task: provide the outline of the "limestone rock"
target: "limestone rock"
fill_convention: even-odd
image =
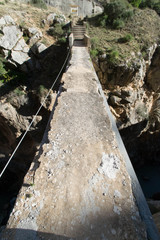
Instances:
[[[47,16],[47,21],[50,26],[53,24],[55,19],[57,15],[56,13],[52,13]]]
[[[1,103],[0,106],[0,116],[4,118],[9,126],[11,126],[18,130],[17,131],[18,133],[22,130],[25,130],[26,128],[29,124],[29,123],[26,119],[19,115],[14,107],[9,103]]]
[[[29,42],[31,46],[32,45],[42,38],[43,35],[41,31],[36,28],[32,27],[33,28],[28,28],[27,33],[28,31],[28,35],[30,38]]]
[[[7,58],[9,54],[9,51],[5,49],[1,49],[1,51],[4,57]]]
[[[0,38],[0,47],[2,47],[6,49],[11,50],[16,44],[23,35],[23,33],[19,30],[17,26],[5,26],[2,31],[4,35]]]
[[[15,51],[21,51],[25,53],[28,53],[29,52],[29,48],[27,44],[25,42],[23,38],[21,39],[20,40],[14,48]]]
[[[147,58],[143,59],[142,54],[138,52],[138,57],[134,56],[134,60],[131,65],[127,65],[127,59],[125,62],[118,65],[110,65],[105,58],[105,54],[100,56],[96,59],[94,59],[94,66],[100,81],[104,89],[108,91],[110,96],[109,103],[113,106],[117,116],[120,115],[118,122],[120,123],[119,127],[123,128],[139,122],[145,120],[148,116],[152,105],[153,97],[153,92],[150,91],[149,88],[156,92],[160,92],[159,84],[160,66],[159,62],[160,62],[159,47],[157,47],[157,44],[153,44],[153,46],[149,47],[148,50]],[[156,130],[157,130],[159,120],[154,121],[154,125],[157,125]],[[118,96],[115,92],[119,91]],[[117,97],[122,99],[116,100]],[[145,85],[147,81],[147,86]],[[121,103],[121,106],[118,104]]]
[[[12,59],[15,63],[17,63],[21,65],[22,64],[26,61],[30,59],[29,58],[28,54],[20,51],[12,51],[11,55]]]
[[[28,28],[29,37],[31,37],[37,34],[37,36],[42,37],[42,32],[36,28],[32,27],[33,28]]]
[[[0,26],[4,26],[6,23],[3,17],[1,18],[0,19]]]
[[[78,16],[80,17],[90,16],[94,13],[102,13],[103,9],[100,3],[100,1],[94,0],[84,0],[86,1],[78,0],[75,1],[71,0],[68,1],[64,0],[60,0],[62,1],[56,0],[45,0],[46,3],[53,6],[53,7],[57,8],[61,11],[68,15],[71,13],[71,6],[75,5],[76,3],[79,7],[78,12]]]
[[[57,15],[56,13],[52,13],[48,15],[47,20],[47,21],[49,25],[50,26],[54,25],[56,23],[61,23],[59,24],[66,22],[66,19],[64,15]]]
[[[160,56],[159,51],[160,47],[158,47],[155,52],[152,62],[147,72],[147,76],[146,78],[147,82],[152,89],[153,91],[160,92],[160,88],[159,84],[160,80]]]
[[[26,130],[33,118],[33,116],[24,116],[19,114],[16,109],[17,106],[17,108],[25,104],[26,100],[22,94],[22,97],[18,99],[13,100],[12,104],[16,107],[14,107],[9,103],[0,103],[0,117],[4,119],[8,126],[9,126],[13,129],[16,136],[19,136],[22,132]],[[37,124],[42,120],[42,118],[41,116],[37,116],[34,122],[34,123],[30,129],[35,129]]]
[[[1,51],[4,57],[7,58],[8,58],[8,63],[9,63],[11,67],[17,67],[17,65],[22,64],[29,59],[29,57],[27,53],[29,52],[29,48],[22,37],[23,36],[23,32],[16,26],[14,20],[9,16],[5,16],[0,19],[0,25],[2,26],[2,30],[3,36],[1,36],[0,41],[0,45]],[[9,55],[9,51],[11,51],[10,53]]]
[[[116,96],[114,96],[112,95],[109,100],[110,100],[110,103],[112,106],[119,105],[121,100],[122,100],[122,99]]]
[[[15,25],[15,23],[11,16],[7,15],[6,15],[0,18],[0,27],[4,26],[5,25]]]
[[[35,44],[31,47],[31,51],[36,55],[39,54],[47,49],[47,48],[43,43],[39,43],[39,42]]]

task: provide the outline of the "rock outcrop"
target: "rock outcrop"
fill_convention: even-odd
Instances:
[[[70,0],[68,1],[64,0],[58,1],[60,0],[45,0],[46,3],[54,7],[55,7],[63,12],[68,15],[72,14],[71,8],[78,7],[77,15],[80,17],[85,17],[86,15],[90,16],[94,13],[101,13],[102,11],[102,7],[100,3],[99,2],[101,1],[89,0],[82,0],[84,1],[78,0]]]
[[[13,19],[9,16],[5,16],[0,19],[0,26],[2,34],[0,37],[0,49],[2,53],[4,53],[5,58],[7,58],[10,62],[11,63],[16,66],[22,64],[29,59],[28,53],[29,49],[23,38],[23,33],[15,23]]]
[[[37,50],[38,50],[36,54],[38,54],[45,50],[47,48],[42,44],[38,43],[38,41],[42,39],[42,32],[36,28],[35,27],[23,29],[23,32],[10,16],[6,15],[0,19],[0,26],[2,34],[0,37],[0,51],[7,60],[8,64],[9,63],[14,67],[20,67],[21,71],[27,72],[31,70],[33,71],[34,65],[39,66],[37,59],[31,59],[29,53],[31,45],[32,46],[38,44]],[[27,44],[26,43],[23,37],[24,35],[27,37],[29,45]]]
[[[114,109],[116,118],[117,118],[117,123],[120,128],[130,126],[146,119],[149,115],[153,101],[154,94],[154,90],[158,91],[158,80],[152,80],[150,79],[159,79],[153,76],[155,75],[158,76],[158,59],[158,52],[159,46],[155,44],[148,49],[148,57],[145,61],[141,56],[139,60],[135,60],[131,66],[129,66],[125,63],[120,65],[114,65],[109,63],[105,54],[101,55],[97,60],[93,60],[95,69],[104,89],[105,89],[108,99],[110,106]],[[150,90],[147,86],[147,84],[151,86],[155,85]],[[157,82],[157,84],[154,82],[155,81]]]
[[[23,182],[23,179],[34,157],[36,151],[42,139],[44,131],[48,121],[49,116],[55,101],[56,93],[51,92],[44,104],[44,99],[48,92],[48,90],[57,76],[59,69],[63,64],[66,52],[66,47],[64,44],[62,48],[63,55],[61,52],[61,46],[54,46],[46,47],[45,44],[41,43],[42,37],[42,32],[37,28],[35,22],[31,28],[26,24],[21,24],[14,13],[12,16],[6,15],[0,18],[0,30],[1,28],[0,41],[1,65],[5,70],[3,74],[1,71],[0,88],[0,172],[3,169],[32,120],[41,104],[43,101],[43,106],[42,108],[22,142],[7,168],[0,181],[0,191],[1,195],[0,208],[0,226],[5,225],[19,190]],[[48,37],[47,32],[47,28],[49,28],[49,23],[46,24],[46,38]],[[54,37],[50,37],[50,44],[54,43]],[[58,82],[54,89],[54,92],[59,84]],[[19,70],[22,70],[26,73],[23,73]],[[16,22],[12,20],[16,18]],[[59,13],[59,19],[61,16]]]

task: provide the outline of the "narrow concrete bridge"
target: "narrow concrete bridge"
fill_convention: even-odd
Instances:
[[[72,56],[69,67],[62,79],[63,85],[57,98],[57,102],[54,107],[38,154],[24,180],[24,183],[18,197],[14,208],[11,214],[7,227],[1,234],[1,240],[38,240],[42,239],[47,240],[51,239],[58,240],[72,239],[85,240],[145,240],[147,239],[158,240],[159,236],[153,222],[142,192],[136,178],[132,167],[129,161],[115,124],[110,112],[86,48],[82,46],[78,47],[72,47]]]

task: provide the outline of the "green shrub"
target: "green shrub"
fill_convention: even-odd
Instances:
[[[19,26],[22,30],[24,27],[25,29],[26,23],[25,21],[21,21],[19,25]]]
[[[7,73],[7,72],[4,65],[4,61],[3,57],[0,57],[0,76],[1,76]]]
[[[58,39],[58,42],[61,44],[63,44],[67,42],[67,39],[64,37],[62,37]]]
[[[91,38],[90,42],[91,40],[91,45],[92,49],[96,49],[98,46],[99,41],[98,37],[95,37]]]
[[[16,86],[18,84],[25,84],[26,80],[26,75],[24,73],[14,70],[8,69],[10,70],[5,70],[5,72],[4,73],[0,75],[0,81],[4,83],[5,84],[12,86]]]
[[[159,2],[155,4],[153,8],[160,16],[160,2]]]
[[[102,14],[98,19],[98,23],[101,27],[105,27],[107,23],[108,15],[104,14]]]
[[[62,25],[58,23],[56,25],[55,23],[54,29],[54,33],[57,37],[61,37],[64,33],[63,28],[62,30]]]
[[[39,96],[39,97],[43,97],[47,95],[48,91],[43,85],[40,85],[38,89],[38,92],[37,92]]]
[[[143,0],[129,0],[129,1],[132,5],[133,6],[138,8],[140,5],[142,1]]]
[[[155,5],[160,1],[158,0],[147,0],[145,1],[144,1],[146,5],[146,7],[149,7],[153,9]]]
[[[125,24],[125,22],[121,19],[115,19],[113,22],[113,28],[116,29],[120,29],[124,28]]]
[[[31,4],[35,6],[36,7],[43,9],[47,9],[47,6],[43,0],[31,0]]]
[[[15,90],[14,88],[14,92],[17,96],[21,96],[25,94],[24,91],[22,91],[18,86]]]
[[[119,53],[117,49],[111,48],[113,49],[108,50],[107,55],[108,62],[111,64],[115,64],[118,60],[119,56]]]
[[[118,41],[120,43],[125,43],[129,42],[133,40],[133,36],[130,34],[126,34],[125,37],[119,38]]]
[[[23,37],[27,45],[29,42],[29,36],[25,35]]]
[[[91,57],[94,58],[97,56],[98,56],[98,50],[96,49],[91,49],[90,52]]]
[[[160,1],[158,0],[142,0],[140,6],[142,8],[148,7],[155,10],[160,16]]]
[[[53,26],[55,27],[50,28],[48,32],[49,34],[49,35],[53,36],[57,38],[57,40],[63,41],[65,39],[61,39],[64,38],[65,34],[64,30],[62,29],[63,25],[64,24],[60,24],[58,23]]]
[[[108,17],[107,22],[112,25],[113,23],[116,19],[120,19],[125,20],[129,18],[133,15],[133,9],[131,5],[129,4],[127,0],[114,0],[111,2],[106,4],[104,8],[104,12]]]

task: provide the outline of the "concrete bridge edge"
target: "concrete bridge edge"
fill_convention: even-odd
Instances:
[[[118,146],[123,157],[125,161],[127,170],[129,175],[131,179],[132,187],[133,194],[136,200],[137,206],[139,210],[140,215],[145,224],[147,233],[148,240],[160,240],[160,236],[157,228],[153,220],[152,216],[145,198],[138,180],[134,170],[127,152],[121,137],[114,118],[111,112],[105,96],[102,89],[100,82],[96,73],[95,72],[95,76],[96,82],[97,80],[99,94],[102,96],[107,113],[109,117],[109,119],[111,123],[112,129],[115,134]],[[94,69],[93,64],[92,67]]]

